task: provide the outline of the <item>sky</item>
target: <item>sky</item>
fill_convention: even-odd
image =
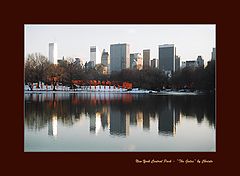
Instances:
[[[130,53],[142,53],[143,49],[150,49],[150,55],[151,59],[158,58],[158,46],[164,44],[174,44],[176,48],[176,54],[181,57],[181,61],[192,60],[196,60],[200,54],[204,60],[205,64],[211,59],[212,48],[216,46],[216,24],[187,25],[154,25],[156,24],[123,25],[116,24],[110,25],[106,24],[82,25],[48,25],[24,24],[24,57],[26,58],[28,54],[35,53],[40,53],[48,57],[48,51],[49,43],[53,42],[57,43],[58,53],[58,58],[78,57],[81,58],[85,61],[90,61],[90,46],[96,46],[101,49],[105,49],[110,52],[110,44],[125,43],[130,44]]]

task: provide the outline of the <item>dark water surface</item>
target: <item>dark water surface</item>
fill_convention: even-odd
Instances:
[[[57,94],[50,93],[46,94],[25,94],[24,144],[25,151],[160,151],[172,151],[176,152],[181,151],[216,151],[215,106],[214,96],[199,95],[197,96],[162,96],[143,94],[130,94],[96,93],[77,94],[59,93]]]

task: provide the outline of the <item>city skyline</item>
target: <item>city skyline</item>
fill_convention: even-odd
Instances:
[[[61,59],[64,55],[64,58],[70,57],[74,58],[76,57],[84,59],[84,61],[90,61],[89,52],[90,46],[96,46],[102,50],[105,49],[110,52],[110,44],[127,43],[130,45],[130,53],[143,53],[143,50],[150,49],[151,59],[158,58],[158,46],[164,44],[174,44],[176,47],[176,55],[181,56],[181,61],[188,60],[195,60],[200,54],[206,63],[211,59],[212,48],[216,48],[216,25],[212,24],[204,25],[150,25],[113,25],[57,25],[31,25],[26,24],[24,27],[24,35],[25,43],[24,41],[25,59],[28,54],[39,52],[48,57],[48,44],[54,42],[58,44],[58,58]]]

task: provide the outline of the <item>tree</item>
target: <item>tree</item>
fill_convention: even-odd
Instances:
[[[50,65],[51,65],[50,63],[45,56],[39,53],[28,54],[25,64],[25,82],[28,83],[39,82],[43,82],[47,81],[47,70]]]
[[[58,65],[51,64],[48,68],[46,72],[47,74],[47,78],[49,83],[52,83],[53,86],[53,90],[56,90],[55,87],[57,83],[58,82],[62,81],[64,73],[64,69]]]

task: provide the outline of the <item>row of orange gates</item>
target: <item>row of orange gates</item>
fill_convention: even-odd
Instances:
[[[90,86],[95,86],[96,89],[96,86],[100,86],[98,85],[104,86],[104,88],[107,86],[109,86],[110,89],[110,86],[113,86],[114,89],[118,88],[119,90],[119,88],[132,89],[133,86],[132,83],[128,82],[123,82],[122,84],[118,82],[114,81],[113,82],[109,81],[105,81],[93,80],[86,81],[82,80],[72,80],[72,83],[76,85],[83,86],[89,85]]]
[[[119,82],[101,81],[91,80],[90,81],[78,80],[72,80],[72,82],[74,85],[83,86],[90,86],[90,90],[92,85],[93,86],[94,86],[96,90],[96,86],[100,86],[98,85],[104,86],[104,90],[108,85],[109,87],[110,89],[110,86],[113,86],[114,89],[118,88],[119,90],[119,88],[132,89],[132,83],[127,82],[123,82],[121,85]],[[39,88],[43,88],[44,84],[42,83],[38,84],[37,82],[34,86],[33,83],[32,83],[29,85],[33,88],[34,87]],[[47,85],[49,84],[45,84],[46,91],[49,88],[53,88],[53,84]],[[57,82],[56,87],[58,90],[59,85]]]

